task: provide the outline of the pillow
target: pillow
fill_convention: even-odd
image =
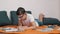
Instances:
[[[12,11],[10,12],[11,16],[12,25],[18,25],[18,17],[16,13],[16,11]]]
[[[0,11],[0,26],[10,25],[11,23],[7,15],[6,11]]]
[[[32,14],[32,12],[30,11],[25,11],[29,14]]]
[[[58,25],[59,24],[59,20],[55,18],[44,18],[43,22],[45,26],[46,25]]]

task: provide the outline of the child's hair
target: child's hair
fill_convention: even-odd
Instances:
[[[26,12],[24,8],[20,7],[17,9],[16,15],[17,13],[17,15],[24,14],[26,13],[24,12]]]

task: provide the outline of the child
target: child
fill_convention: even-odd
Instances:
[[[19,21],[18,19],[19,24],[18,22],[19,28],[22,27],[24,28],[22,29],[32,29],[36,27],[36,24],[34,18],[31,14],[27,14],[24,8],[20,7],[17,9],[16,15],[17,13],[18,17]]]

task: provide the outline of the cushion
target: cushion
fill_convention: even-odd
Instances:
[[[18,17],[16,13],[16,11],[12,11],[10,12],[11,16],[12,25],[18,25]]]
[[[25,11],[29,14],[32,14],[32,12],[30,11]]]
[[[45,25],[58,25],[59,24],[59,20],[55,18],[44,18],[43,23]]]
[[[7,15],[6,11],[0,11],[0,26],[10,25],[11,23]]]

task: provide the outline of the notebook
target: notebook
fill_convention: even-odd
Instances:
[[[19,30],[16,28],[4,28],[2,29],[6,32],[17,32]]]

